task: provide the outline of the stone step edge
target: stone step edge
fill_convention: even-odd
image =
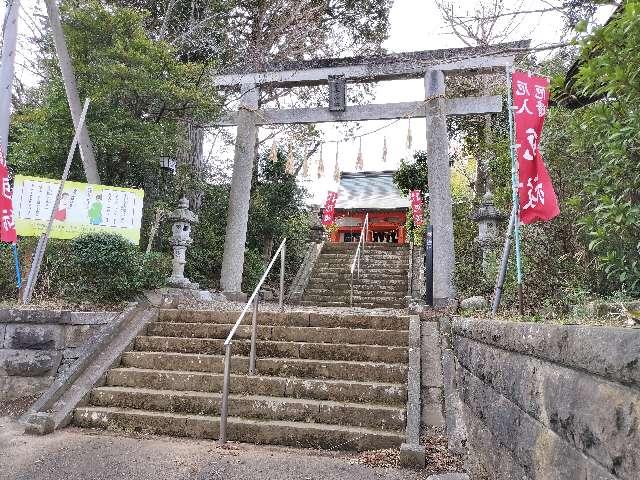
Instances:
[[[408,351],[409,346],[387,345],[370,344],[352,343],[329,343],[315,342],[293,341],[279,341],[258,339],[259,342],[263,344],[292,344],[301,346],[304,345],[321,346],[358,347],[365,347],[393,349],[403,349]],[[161,339],[175,339],[199,341],[211,340],[216,341],[222,341],[226,339],[222,338],[193,337],[146,335],[138,335],[135,340],[140,338]],[[249,339],[237,338],[232,341],[237,344],[250,344],[251,340]],[[275,358],[291,358],[289,357],[272,357]],[[376,362],[386,364],[388,362]],[[145,352],[149,350],[141,350]],[[163,353],[161,351],[157,353]],[[298,357],[293,358],[298,359]]]
[[[295,380],[302,382],[318,382],[336,384],[341,384],[347,386],[351,384],[370,386],[376,386],[392,388],[398,388],[396,387],[406,388],[406,382],[401,383],[353,380],[302,377],[290,376],[285,377],[274,375],[262,375],[258,374],[254,377],[263,378],[267,378],[286,381]],[[223,376],[223,372],[206,372],[190,370],[177,370],[151,369],[132,367],[124,367],[121,366],[110,369],[109,371],[140,372],[145,373],[153,373],[160,372],[173,374],[196,375]],[[392,365],[405,366],[405,364],[382,364],[371,362],[349,362],[352,363],[363,363],[373,365]],[[248,374],[231,373],[231,378],[249,377]],[[164,353],[162,352],[142,352],[145,353]],[[189,354],[179,354],[183,356]],[[221,360],[225,357],[220,356]],[[328,362],[326,361],[317,361],[320,362]]]
[[[258,357],[256,361],[265,360],[280,362],[285,360],[295,363],[319,363],[340,365],[341,364],[350,364],[358,366],[372,366],[389,368],[394,367],[406,367],[408,363],[398,362],[380,362],[352,360],[338,360],[318,359],[296,358],[274,357]],[[156,351],[144,351],[129,351],[124,353],[124,355],[130,354],[135,355],[169,355],[173,356],[178,355],[183,356],[187,358],[192,357],[202,357],[219,360],[222,365],[225,355],[203,354],[178,352]],[[249,361],[249,357],[245,355],[233,355],[231,359],[241,359],[247,362]],[[164,371],[182,371],[180,370],[145,369],[143,370]],[[304,379],[304,377],[285,377],[288,378],[297,378]],[[136,368],[134,367],[123,367],[126,368]],[[364,383],[372,383],[370,382],[361,382]],[[378,382],[382,384],[386,382]]]
[[[281,328],[302,330],[306,329],[311,330],[329,330],[334,331],[338,330],[368,332],[381,332],[379,333],[393,332],[408,333],[409,329],[384,329],[362,328],[334,327],[308,326],[282,325],[264,324],[258,320],[258,327]],[[169,320],[157,320],[149,324],[150,326],[152,323],[161,324],[165,324],[179,326],[197,326],[208,325],[223,326],[231,328],[235,325],[232,323],[214,323],[192,322],[177,322]],[[239,327],[251,327],[251,324],[243,321]],[[191,337],[183,337],[187,339]]]
[[[366,407],[371,407],[382,410],[386,410],[390,413],[394,413],[404,412],[406,408],[384,404],[365,402],[346,402],[327,400],[269,395],[243,394],[235,394],[229,393],[229,400],[240,400],[271,401],[279,403],[302,404],[313,404],[318,406],[339,407],[337,406],[360,409],[366,409]],[[96,387],[91,391],[128,393],[159,394],[163,394],[186,397],[193,397],[207,399],[222,399],[222,392],[209,392],[186,390],[153,389],[133,387],[115,386],[106,386]]]
[[[247,419],[229,416],[227,420],[229,426],[240,425],[255,426],[265,428],[285,429],[314,430],[325,435],[329,436],[333,433],[351,434],[357,436],[353,439],[347,440],[345,444],[335,445],[331,450],[348,450],[347,444],[363,438],[369,436],[381,439],[386,439],[398,446],[406,439],[404,433],[387,430],[379,430],[363,427],[347,426],[317,423],[296,422],[277,420],[269,420]],[[110,416],[117,415],[126,415],[136,417],[146,417],[148,430],[153,432],[158,420],[164,420],[173,419],[185,422],[185,430],[189,422],[205,422],[217,428],[221,418],[213,416],[191,415],[112,407],[76,407],[74,414],[74,423],[78,424],[84,414],[88,419],[87,427],[98,424],[98,428],[103,428],[98,422],[100,415]],[[107,418],[106,422],[115,420]],[[235,441],[243,441],[241,438]]]

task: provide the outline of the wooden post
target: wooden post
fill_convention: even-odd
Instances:
[[[433,293],[435,306],[448,304],[455,296],[455,291],[453,283],[453,275],[455,264],[450,167],[449,152],[449,140],[446,123],[445,106],[445,79],[442,71],[428,71],[425,77],[425,87],[427,102],[427,155],[429,164],[428,173],[429,201],[430,220],[433,226],[433,244],[434,266]]]
[[[50,25],[52,30],[53,38],[64,82],[65,90],[69,105],[74,125],[78,129],[82,108],[71,61],[65,41],[60,17],[60,13],[55,0],[45,0]],[[101,183],[91,141],[85,124],[80,130],[79,143],[80,153],[83,164],[87,182],[91,184],[99,184]]]
[[[229,199],[229,204],[220,285],[222,291],[228,293],[239,293],[241,289],[249,206],[257,127],[256,122],[256,113],[259,101],[259,87],[254,84],[243,84],[241,88],[241,104],[238,116],[238,123],[231,188]]]

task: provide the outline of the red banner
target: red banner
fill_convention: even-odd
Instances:
[[[0,149],[0,184],[1,188],[0,193],[0,242],[13,243],[17,241],[13,212],[12,194],[10,185],[7,165],[5,157]]]
[[[323,212],[322,218],[322,222],[323,226],[328,227],[334,223],[335,215],[335,207],[337,199],[337,192],[329,191]]]
[[[515,141],[518,146],[517,157],[519,172],[519,183],[520,219],[522,223],[527,224],[540,220],[544,221],[552,219],[560,213],[557,198],[548,172],[541,154],[539,148],[544,121],[548,110],[549,98],[549,78],[531,75],[525,72],[514,72],[512,76],[512,85],[515,115]]]
[[[418,227],[423,224],[423,206],[422,202],[421,193],[418,189],[410,192],[410,196],[413,218],[414,226]]]

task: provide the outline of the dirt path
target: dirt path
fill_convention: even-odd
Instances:
[[[220,449],[215,442],[161,437],[132,437],[70,428],[42,437],[24,435],[15,421],[7,417],[0,417],[0,480],[32,480],[36,479],[57,480],[231,480],[373,480],[377,479],[400,480],[426,479],[426,472],[389,468],[374,468],[359,464],[356,455],[243,444],[232,444],[230,449]]]

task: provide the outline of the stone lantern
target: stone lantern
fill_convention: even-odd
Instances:
[[[495,207],[493,199],[493,194],[488,190],[483,197],[481,204],[476,212],[473,214],[472,219],[478,223],[479,232],[476,241],[480,246],[482,250],[483,260],[483,270],[486,270],[487,256],[489,252],[499,241],[499,222],[506,219],[506,216],[499,212]]]
[[[167,219],[173,222],[172,229],[172,235],[170,238],[170,243],[173,248],[172,274],[167,280],[168,286],[187,289],[198,289],[200,285],[190,282],[184,275],[184,270],[186,262],[186,253],[187,247],[193,243],[191,236],[191,226],[198,223],[198,216],[189,209],[189,202],[186,197],[182,197],[177,208],[168,215]]]

